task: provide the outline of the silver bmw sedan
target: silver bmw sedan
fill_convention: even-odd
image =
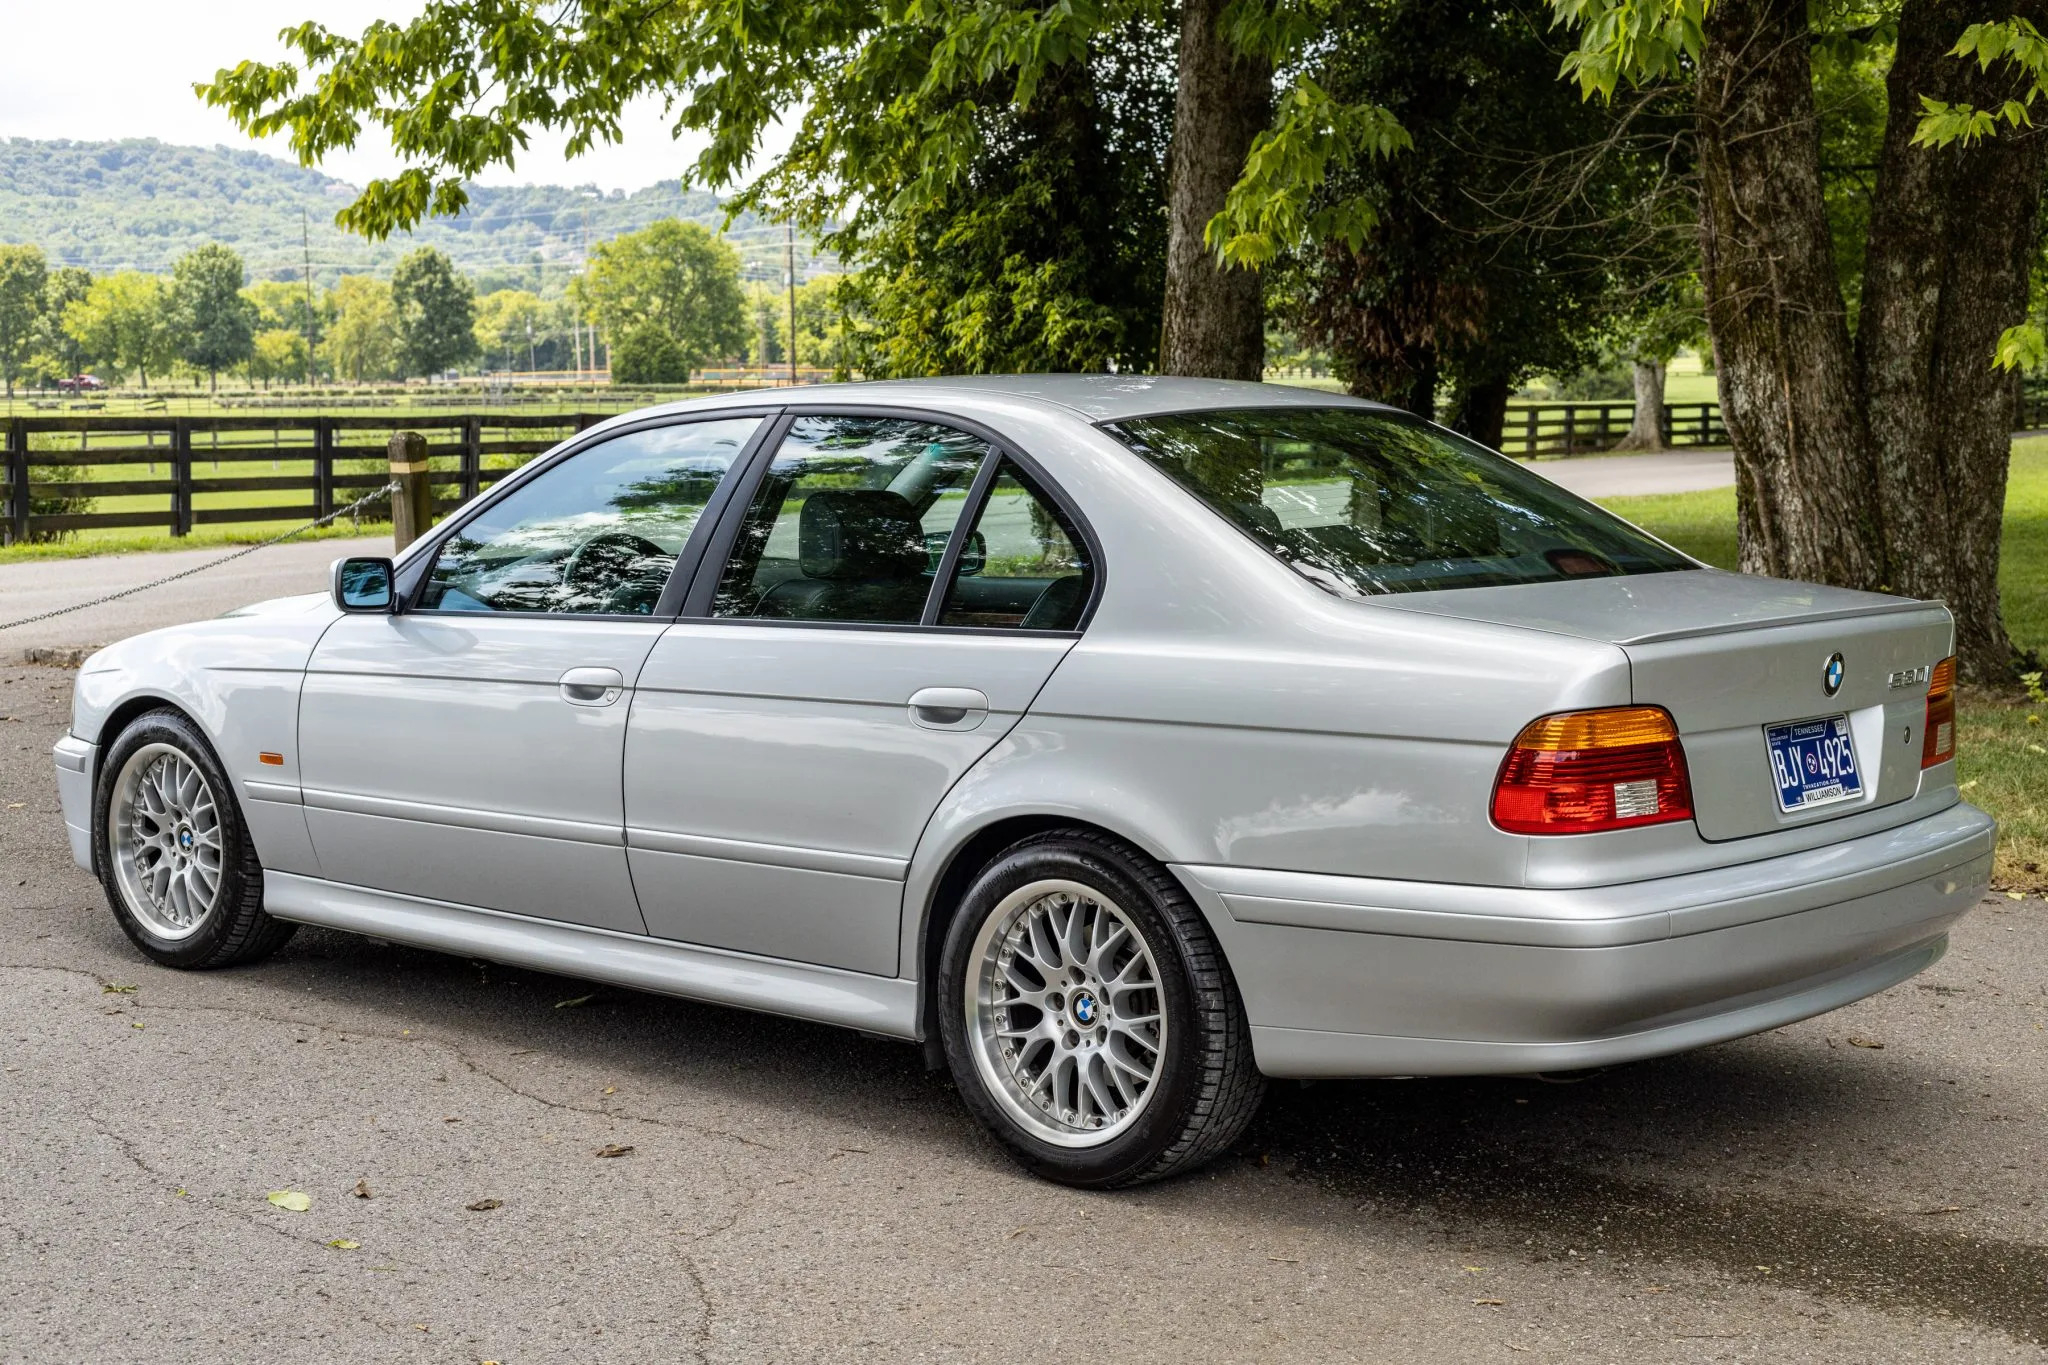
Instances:
[[[952,1073],[967,1105],[1030,1170],[1077,1186],[1124,1186],[1186,1170],[1229,1146],[1255,1111],[1266,1078],[1553,1072],[1658,1056],[1779,1026],[1879,991],[1929,966],[1988,881],[1995,826],[1957,795],[1951,618],[1940,604],[1714,571],[1495,453],[1402,411],[1298,389],[1174,379],[1078,376],[907,382],[750,393],[647,409],[597,426],[512,474],[397,558],[341,561],[331,590],[127,639],[86,663],[55,762],[73,848],[139,950],[165,965],[201,969],[262,958],[303,923],[912,1040]]]

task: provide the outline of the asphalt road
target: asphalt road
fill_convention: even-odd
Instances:
[[[1133,1193],[1077,1194],[1019,1175],[906,1045],[306,930],[267,964],[206,975],[160,970],[135,954],[64,847],[46,751],[65,724],[70,673],[0,669],[0,1361],[320,1362],[991,1361],[1814,1362],[2039,1360],[2048,1328],[2048,906],[1993,898],[1963,924],[1944,963],[1880,998],[1771,1034],[1567,1084],[1507,1079],[1278,1086],[1246,1141],[1204,1173]],[[305,1213],[266,1201],[285,1189],[311,1196]]]

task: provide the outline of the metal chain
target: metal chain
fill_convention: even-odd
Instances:
[[[394,480],[339,509],[270,539],[248,546],[214,560],[135,586],[127,588],[87,601],[0,624],[0,631],[28,625],[101,605],[141,593],[215,568],[310,531],[344,516],[351,515],[370,503],[395,493],[401,485]]]

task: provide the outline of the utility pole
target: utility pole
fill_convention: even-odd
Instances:
[[[302,204],[302,274],[304,286],[306,313],[306,341],[308,352],[303,380],[311,383],[313,371],[314,329],[315,319],[310,259],[309,216],[308,210]]]
[[[525,329],[529,352],[529,379],[538,372],[535,357],[535,346],[532,317],[529,313],[525,319]]]
[[[796,279],[794,267],[794,247],[793,224],[786,224],[786,275],[789,305],[789,374],[792,387],[797,384],[797,340]]]

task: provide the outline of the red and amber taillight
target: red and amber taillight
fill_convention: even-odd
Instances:
[[[1502,765],[1493,795],[1492,814],[1496,826],[1511,833],[1537,834],[1587,833],[1690,819],[1693,813],[1687,768],[1674,720],[1660,707],[1623,707],[1558,714],[1533,721],[1519,734]]]
[[[1952,656],[1939,662],[1932,671],[1927,694],[1922,759],[1923,769],[1949,761],[1955,757],[1955,687],[1956,659]]]

